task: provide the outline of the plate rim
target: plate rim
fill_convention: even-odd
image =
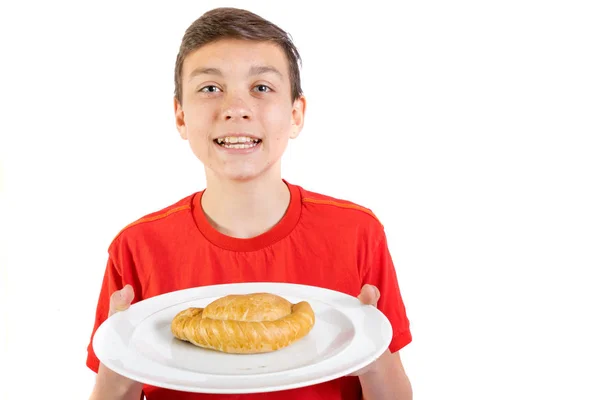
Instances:
[[[109,317],[99,326],[94,335],[92,346],[98,360],[108,368],[128,378],[144,384],[167,389],[195,393],[228,394],[263,393],[305,387],[333,380],[345,376],[366,366],[378,358],[388,349],[393,337],[393,329],[389,320],[385,314],[375,306],[363,304],[357,298],[346,293],[329,288],[298,283],[267,281],[254,281],[252,282],[238,282],[196,286],[167,292],[141,300],[133,304],[126,310],[116,313]],[[138,308],[155,306],[152,312],[140,315],[137,323],[133,324],[133,332],[138,325],[152,314],[181,303],[192,301],[204,292],[209,291],[224,291],[229,294],[236,291],[247,292],[256,291],[252,288],[258,288],[263,287],[262,291],[270,290],[281,295],[290,288],[302,291],[306,290],[312,293],[327,293],[332,296],[354,302],[355,306],[366,312],[368,318],[377,318],[379,323],[385,324],[385,330],[382,334],[385,345],[381,345],[361,362],[354,363],[351,368],[337,369],[333,372],[329,371],[324,375],[320,373],[321,378],[305,379],[299,378],[293,383],[281,383],[276,381],[260,387],[250,386],[227,388],[194,386],[153,379],[148,372],[138,371],[117,365],[109,360],[103,360],[105,354],[100,341],[110,339],[111,330],[122,321],[131,321],[127,316],[139,314]],[[313,298],[346,314],[349,308],[320,298]],[[227,375],[228,380],[240,378],[250,381],[254,379],[265,379],[265,377],[249,375]],[[195,373],[199,376],[224,379],[224,375],[214,375],[203,373]],[[135,356],[129,348],[123,360],[130,360]],[[289,297],[297,297],[297,294],[290,293]],[[177,301],[178,297],[184,297],[183,301]],[[310,368],[310,364],[299,368]],[[205,297],[215,297],[211,293]],[[156,309],[156,305],[161,305],[161,309]],[[171,297],[172,301],[165,301]],[[361,333],[363,337],[367,334]],[[221,296],[226,294],[217,294]]]

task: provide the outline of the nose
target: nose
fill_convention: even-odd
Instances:
[[[222,113],[222,117],[224,120],[239,119],[250,119],[251,115],[251,111],[248,105],[241,96],[237,95],[231,92],[225,99],[223,104]]]

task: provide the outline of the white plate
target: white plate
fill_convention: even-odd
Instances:
[[[242,283],[209,286],[187,289],[156,296],[133,304],[128,310],[114,314],[99,327],[94,337],[93,348],[100,361],[115,372],[139,382],[159,387],[189,392],[216,393],[250,393],[276,391],[312,385],[347,375],[369,364],[380,356],[391,343],[392,329],[387,317],[375,307],[364,305],[356,298],[343,293],[317,287],[282,283]],[[262,354],[228,354],[201,348],[174,338],[170,330],[171,321],[178,312],[189,307],[204,307],[213,300],[229,294],[243,294],[255,292],[270,292],[281,296],[294,303],[304,300],[309,302],[315,313],[315,325],[308,335],[289,346],[274,352]]]

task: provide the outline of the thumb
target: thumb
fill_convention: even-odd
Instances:
[[[122,311],[128,309],[132,302],[134,297],[134,293],[133,289],[131,285],[127,284],[120,290],[116,291],[111,295],[110,302],[109,316],[117,312]]]
[[[362,288],[360,293],[358,297],[360,301],[364,304],[376,306],[380,296],[379,291],[375,286],[369,284],[365,284]]]

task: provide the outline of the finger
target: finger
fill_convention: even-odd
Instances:
[[[113,315],[114,313],[128,309],[131,304],[133,300],[134,295],[133,288],[129,284],[120,290],[116,291],[111,295],[110,299],[109,316]]]
[[[134,298],[134,291],[132,286],[128,284],[124,286],[124,287],[121,291],[122,298],[123,300],[127,305],[128,308]]]
[[[361,291],[358,297],[362,304],[370,304],[372,299],[370,298],[369,287],[371,285],[364,285],[361,289]]]
[[[377,286],[372,286],[376,293],[375,302],[375,304],[376,306],[381,296],[380,292]]]
[[[117,312],[126,310],[130,305],[133,298],[133,289],[130,285],[126,285],[125,287],[120,290],[116,291],[111,295],[110,304],[110,309],[109,316]]]
[[[374,285],[367,284],[362,287],[361,292],[358,297],[363,304],[376,306],[378,300],[379,300],[380,295],[379,291]]]

